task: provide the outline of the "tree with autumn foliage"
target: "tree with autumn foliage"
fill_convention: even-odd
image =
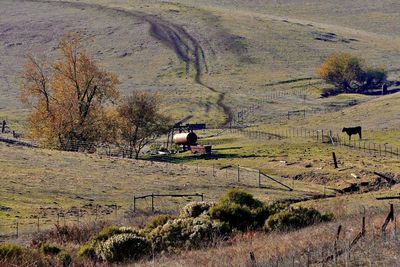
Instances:
[[[121,137],[121,141],[123,145],[128,152],[130,158],[138,159],[141,151],[148,144],[158,138],[163,134],[167,133],[172,124],[170,118],[162,114],[160,110],[160,100],[158,95],[153,93],[137,91],[135,91],[118,107],[119,121],[119,128]]]
[[[334,85],[339,90],[346,92],[354,92],[361,93],[367,90],[380,87],[386,80],[387,74],[384,68],[373,68],[365,65],[365,61],[360,58],[347,53],[334,53],[327,58],[324,62],[317,70],[317,75],[328,83]]]
[[[33,108],[28,121],[29,135],[33,138],[40,141],[45,145],[58,147],[64,150],[71,150],[75,151],[89,149],[96,143],[103,141],[107,136],[107,122],[115,118],[107,109],[107,104],[118,99],[119,95],[117,88],[118,80],[116,75],[101,69],[84,49],[81,34],[68,34],[61,41],[59,45],[60,53],[59,59],[54,62],[39,60],[33,56],[29,56],[21,74],[22,81],[21,88],[23,101],[31,104]]]

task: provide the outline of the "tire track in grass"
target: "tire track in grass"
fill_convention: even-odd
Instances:
[[[65,6],[75,8],[92,8],[102,12],[130,17],[141,20],[150,24],[150,35],[152,36],[174,51],[177,57],[186,64],[186,75],[189,75],[190,66],[194,67],[195,73],[194,82],[219,95],[216,104],[223,112],[225,116],[225,119],[221,126],[227,126],[233,121],[233,113],[231,107],[225,104],[225,93],[219,91],[203,82],[201,78],[202,78],[203,71],[208,72],[205,53],[198,40],[190,34],[187,31],[183,26],[173,23],[157,15],[150,14],[140,11],[127,10],[118,8],[104,6],[99,4],[80,3],[65,1],[37,0],[28,0],[29,2],[33,2]]]

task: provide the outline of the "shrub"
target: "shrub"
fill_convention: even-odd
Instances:
[[[52,264],[42,255],[36,251],[27,249],[14,244],[0,244],[0,265],[3,266],[48,266]]]
[[[256,199],[250,194],[242,190],[238,189],[233,189],[228,191],[225,195],[220,201],[220,203],[233,203],[250,208],[251,209],[255,208],[259,208],[263,206],[262,202]]]
[[[79,247],[77,254],[78,257],[81,258],[95,259],[96,258],[95,247],[94,242],[89,242]]]
[[[139,231],[136,230],[132,228],[128,227],[109,226],[101,231],[99,234],[95,235],[90,239],[95,242],[104,241],[115,235],[127,233],[135,234],[139,234]]]
[[[56,246],[47,244],[43,244],[40,248],[40,250],[43,254],[50,255],[56,255],[62,250]]]
[[[99,243],[95,250],[97,256],[101,259],[110,262],[120,262],[128,260],[137,260],[149,254],[151,250],[151,245],[149,241],[142,237],[131,233],[125,233],[121,234],[118,234],[111,237],[105,241]]]
[[[148,235],[149,241],[150,239],[156,252],[176,252],[183,248],[186,249],[202,247],[202,245],[207,244],[216,236],[220,236],[226,233],[228,229],[224,223],[213,221],[207,216],[202,215],[196,218],[189,217],[187,218],[178,218],[174,220],[170,220],[165,224],[154,229]]]
[[[106,223],[102,221],[94,223],[79,225],[55,225],[55,227],[47,231],[40,232],[35,234],[32,239],[30,246],[36,248],[40,248],[44,244],[52,242],[59,244],[60,243],[76,243],[81,244],[87,242],[94,234],[99,232],[100,230],[104,228]]]
[[[62,265],[64,267],[70,266],[72,262],[72,258],[66,251],[62,251],[58,254],[58,258]]]
[[[333,219],[333,214],[321,214],[317,209],[311,208],[297,207],[299,208],[290,208],[277,213],[269,217],[265,222],[265,229],[269,231],[274,230],[287,231],[304,227],[312,225],[316,223],[322,222],[329,221]]]
[[[21,247],[15,244],[1,244],[0,247],[0,258],[14,258],[20,256],[24,253],[24,249]]]
[[[170,215],[166,215],[162,214],[164,215],[160,215],[153,217],[151,221],[146,225],[145,230],[147,232],[149,232],[154,229],[165,224],[168,220],[172,220],[176,218],[175,216]]]
[[[266,219],[271,216],[275,214],[288,208],[289,205],[287,203],[277,202],[269,205],[264,205],[263,207],[256,209],[252,211],[253,222],[253,226],[254,228],[258,228],[263,227],[264,224]]]
[[[236,203],[220,203],[210,209],[210,214],[211,218],[220,220],[220,221],[228,223],[230,227],[240,230],[245,230],[251,226],[253,221],[252,216],[251,210],[247,207],[242,206]]]
[[[143,233],[133,228],[127,227],[110,226],[104,229],[97,234],[92,236],[89,241],[80,247],[76,255],[81,258],[97,259],[102,257],[97,253],[102,250],[98,250],[98,247],[113,237],[118,235],[125,234],[131,234],[131,235],[143,237]]]
[[[215,204],[214,202],[210,202],[203,201],[199,202],[191,202],[186,205],[181,209],[180,216],[183,217],[192,217],[194,218],[199,216],[204,213],[209,211]]]
[[[334,53],[327,58],[324,62],[317,70],[318,76],[325,80],[327,83],[332,84],[339,90],[343,90],[346,92],[361,92],[368,89],[379,87],[386,81],[387,73],[383,68],[375,68],[367,67],[362,59],[347,53]],[[330,95],[334,93],[330,90],[323,93],[326,95]]]
[[[276,204],[268,206],[256,199],[250,194],[241,190],[235,189],[229,191],[217,204],[210,209],[209,213],[211,218],[220,220],[220,221],[228,223],[232,228],[239,230],[246,230],[249,228],[255,228],[262,227],[266,218],[272,214],[276,213]]]

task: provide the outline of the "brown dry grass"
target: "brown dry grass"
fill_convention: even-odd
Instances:
[[[201,250],[184,252],[181,255],[157,258],[153,261],[141,264],[141,266],[172,266],[251,266],[250,252],[254,253],[258,266],[322,266],[322,260],[333,254],[336,235],[338,225],[343,225],[338,244],[338,250],[344,249],[345,253],[338,257],[338,266],[360,266],[367,265],[390,266],[397,261],[397,251],[399,247],[398,230],[394,228],[394,223],[390,224],[385,238],[380,234],[380,229],[385,217],[386,213],[372,214],[366,213],[366,236],[350,250],[348,249],[350,243],[361,230],[361,216],[354,216],[331,223],[322,224],[287,233],[273,233],[267,234],[258,232],[254,233],[238,234],[228,243],[224,242],[216,247]],[[329,261],[326,266],[334,266],[334,261]]]

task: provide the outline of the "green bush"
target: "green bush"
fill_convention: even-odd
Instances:
[[[251,210],[248,207],[242,206],[236,203],[220,203],[210,209],[210,214],[211,218],[220,220],[220,221],[228,223],[230,227],[240,230],[247,230],[253,223]]]
[[[119,234],[127,233],[131,233],[135,234],[138,232],[134,229],[129,227],[121,227],[115,226],[111,226],[104,229],[98,234],[92,237],[91,240],[93,240],[97,242],[100,241],[104,241],[113,236]]]
[[[186,249],[202,247],[202,245],[207,244],[216,236],[220,236],[226,233],[228,229],[224,223],[213,221],[207,216],[203,215],[195,218],[190,217],[186,218],[178,218],[174,220],[170,220],[165,224],[154,229],[148,235],[148,239],[151,241],[156,252],[176,252],[183,248]]]
[[[79,247],[77,254],[78,257],[81,258],[95,259],[96,257],[95,248],[95,244],[93,241],[89,241],[89,242]]]
[[[194,218],[199,216],[204,213],[208,212],[215,204],[214,202],[198,201],[200,202],[191,202],[186,205],[181,209],[180,214],[181,217],[192,217]]]
[[[60,253],[59,251],[58,258],[61,263],[63,267],[67,267],[71,265],[72,261],[72,257],[66,252],[65,251],[61,251]]]
[[[130,233],[125,233],[121,234],[114,235],[105,241],[101,242],[96,246],[95,250],[97,257],[103,260],[110,262],[121,262],[129,260],[137,260],[149,254],[151,250],[151,246],[150,242],[143,237]]]
[[[129,227],[123,227],[111,226],[104,229],[98,234],[91,237],[90,240],[81,246],[80,247],[76,255],[81,258],[98,259],[104,259],[103,255],[98,254],[103,251],[98,247],[105,245],[103,244],[115,236],[124,234],[128,234],[139,237],[144,238],[142,231],[137,230]]]
[[[43,244],[40,248],[40,250],[43,254],[48,255],[56,255],[62,250],[56,246],[48,244]]]
[[[24,252],[24,249],[21,247],[15,244],[11,244],[5,243],[7,244],[1,244],[0,247],[0,258],[13,258],[21,256]]]
[[[278,204],[267,205],[256,199],[250,194],[241,190],[235,189],[229,191],[217,204],[210,209],[209,213],[211,218],[220,220],[220,221],[228,223],[232,228],[243,231],[252,228],[258,228],[263,226],[266,218],[271,215],[285,208],[288,205]]]
[[[283,231],[287,231],[297,229],[315,224],[316,223],[329,221],[333,219],[333,214],[321,214],[317,209],[311,208],[297,207],[299,208],[290,208],[277,213],[269,217],[265,222],[265,229],[269,231],[276,230]]]
[[[271,216],[275,214],[288,208],[289,205],[287,203],[277,202],[269,205],[265,205],[252,211],[252,216],[253,222],[252,227],[257,228],[263,227],[264,224],[266,219]]]
[[[151,221],[146,225],[145,230],[147,232],[149,232],[154,229],[165,224],[168,220],[172,220],[176,218],[175,216],[169,215],[160,215],[153,217]]]
[[[228,191],[225,195],[219,202],[220,203],[233,203],[250,208],[250,209],[259,208],[263,206],[262,202],[256,199],[250,194],[242,190],[238,189],[233,189]]]

